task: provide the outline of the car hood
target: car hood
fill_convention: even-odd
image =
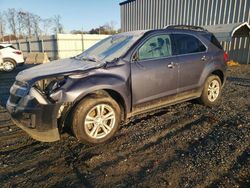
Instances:
[[[66,59],[58,60],[47,63],[30,68],[20,72],[16,77],[16,80],[30,84],[34,83],[35,81],[50,77],[62,75],[66,75],[75,73],[80,72],[86,71],[91,69],[98,68],[102,67],[105,63],[101,62],[85,61],[73,58],[68,58]]]

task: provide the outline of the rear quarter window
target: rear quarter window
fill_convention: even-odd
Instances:
[[[220,49],[224,49],[223,48],[220,43],[217,39],[213,34],[204,34],[203,37],[204,37],[217,47]]]

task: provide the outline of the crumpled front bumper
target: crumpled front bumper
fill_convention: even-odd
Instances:
[[[45,142],[51,142],[56,141],[60,139],[60,135],[57,123],[57,117],[61,104],[40,104],[37,99],[33,97],[28,94],[22,97],[15,96],[15,89],[11,88],[11,94],[8,100],[6,107],[11,116],[12,119],[15,124],[29,134],[33,138],[40,141]]]

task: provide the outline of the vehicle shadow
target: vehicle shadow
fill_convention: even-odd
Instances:
[[[237,85],[245,87],[250,87],[250,79],[244,78],[232,77],[228,77],[227,79],[228,81],[234,83],[232,84]]]

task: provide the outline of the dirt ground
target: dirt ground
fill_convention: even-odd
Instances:
[[[25,67],[20,68],[14,73],[0,73],[0,99],[1,103],[0,110],[0,187],[131,187],[250,187],[250,66],[242,65],[242,66],[228,69],[228,77],[223,93],[222,105],[218,108],[208,108],[193,102],[187,102],[169,107],[133,118],[130,122],[124,124],[114,138],[108,143],[92,147],[81,144],[72,137],[65,135],[60,141],[52,143],[41,143],[32,139],[24,132],[13,125],[5,109],[9,89],[14,80],[15,74]]]

